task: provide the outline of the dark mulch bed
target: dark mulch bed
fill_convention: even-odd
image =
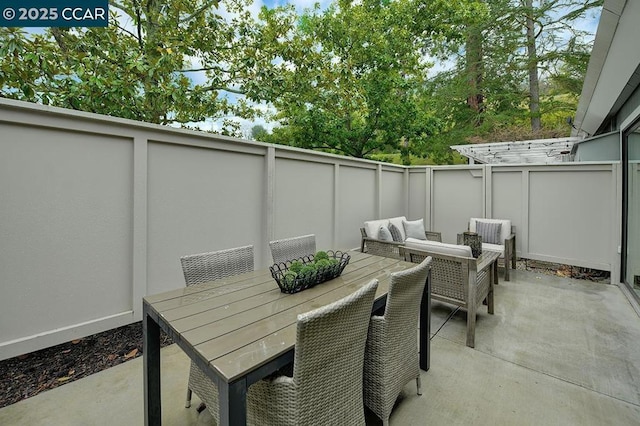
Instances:
[[[610,272],[594,269],[547,262],[525,259],[521,259],[517,261],[517,269],[531,271],[548,275],[554,275],[567,278],[571,278],[591,281],[603,283],[610,283]]]
[[[45,391],[71,382],[141,356],[142,352],[142,321],[133,324],[104,332],[2,361],[0,361],[0,408],[7,406]],[[161,332],[161,347],[167,346],[172,343],[170,338],[165,334]]]

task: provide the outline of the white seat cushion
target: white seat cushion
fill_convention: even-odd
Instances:
[[[405,247],[423,250],[439,254],[466,257],[472,257],[472,252],[469,246],[444,243],[428,240],[420,240],[409,237],[405,242]]]

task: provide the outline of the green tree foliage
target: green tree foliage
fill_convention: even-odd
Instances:
[[[264,126],[260,125],[254,125],[251,129],[251,139],[256,140],[261,140],[262,137],[268,133]]]
[[[466,33],[465,44],[448,43],[440,48],[446,55],[447,49],[456,65],[451,71],[440,74],[428,82],[431,108],[442,112],[446,130],[433,137],[430,149],[444,161],[450,161],[446,148],[453,144],[566,136],[570,130],[565,121],[576,107],[588,61],[590,46],[586,33],[575,28],[575,21],[596,12],[602,1],[554,0],[537,1],[525,0],[498,0],[486,1],[476,0],[479,7],[485,5],[485,13],[472,16],[459,31]]]
[[[245,100],[259,100],[263,89],[249,82],[258,79],[264,82],[269,71],[271,58],[263,47],[260,25],[250,15],[247,0],[184,0],[161,2],[154,0],[124,0],[112,3],[108,28],[50,28],[40,35],[13,28],[0,28],[0,96],[163,124],[200,122],[206,119],[219,120],[234,116],[250,118],[257,113]]]
[[[257,126],[251,131],[253,139],[362,157],[378,154],[395,154],[408,164],[416,155],[441,164],[456,161],[448,146],[456,144],[560,136],[570,131],[564,120],[574,112],[591,50],[585,33],[576,29],[574,22],[597,11],[603,0],[336,0],[324,11],[317,5],[299,16],[293,7],[262,8],[258,16],[250,15],[251,0],[113,0],[108,28],[51,28],[37,34],[14,28],[0,28],[0,96],[157,123],[190,126],[206,120],[226,123],[222,133],[240,134],[233,117],[254,118],[261,114],[252,102],[269,103],[279,124],[270,134]],[[430,77],[430,68],[441,60],[454,65]]]
[[[356,157],[363,157],[386,148],[396,149],[417,144],[438,130],[439,121],[432,112],[419,108],[428,64],[423,60],[419,39],[415,33],[413,18],[407,19],[409,2],[401,0],[394,2],[367,0],[357,3],[341,0],[322,11],[317,7],[300,16],[288,37],[278,41],[281,60],[278,72],[282,80],[278,90],[274,91],[269,99],[278,111],[276,117],[283,125],[266,139],[306,148],[327,150]],[[292,9],[279,9],[270,16],[273,21],[284,20],[283,15],[292,19]]]

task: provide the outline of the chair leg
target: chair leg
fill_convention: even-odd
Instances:
[[[187,390],[187,394],[186,399],[185,408],[190,408],[191,405],[192,391],[189,387]]]
[[[417,393],[418,395],[422,395],[421,382],[421,378],[419,374],[416,378]]]
[[[389,426],[389,419],[387,418],[388,419],[383,419],[383,426]]]

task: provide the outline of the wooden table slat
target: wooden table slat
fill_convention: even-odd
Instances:
[[[297,294],[309,293],[310,297],[301,298],[299,302],[294,304],[290,303],[280,304],[276,302],[262,306],[250,313],[256,316],[240,318],[234,321],[221,321],[216,324],[216,330],[212,332],[220,336],[199,344],[195,342],[190,332],[184,333],[185,338],[191,342],[204,358],[211,362],[217,358],[236,351],[236,357],[241,359],[244,346],[249,342],[259,341],[272,334],[296,322],[298,315],[326,305],[352,293],[374,278],[380,281],[379,294],[387,294],[389,274],[395,270],[403,270],[407,268],[399,264],[384,271],[379,271],[369,276],[363,276],[345,285],[336,279],[336,285],[329,291],[317,296],[310,293],[313,288]],[[289,348],[295,344],[295,339],[289,343]],[[294,297],[290,297],[284,300],[290,301]]]
[[[165,317],[171,321],[172,325],[176,331],[183,333],[221,320],[225,318],[240,314],[268,303],[281,299],[286,298],[288,295],[279,291],[279,289],[274,289],[271,284],[269,291],[251,296],[241,300],[223,304],[198,313],[177,319],[173,319],[169,314]]]
[[[251,277],[246,277],[243,279],[223,279],[218,281],[193,285],[184,288],[185,294],[178,298],[173,297],[162,301],[155,302],[154,306],[160,311],[166,312],[172,309],[180,308],[190,304],[199,302],[205,300],[215,298],[242,290],[247,289],[273,278],[268,274],[264,273]]]
[[[172,308],[168,310],[163,310],[163,317],[173,322],[215,309],[226,306],[239,300],[244,300],[248,298],[263,296],[268,294],[278,287],[275,282],[270,276],[261,279],[261,281],[253,282],[251,286],[239,289],[234,292],[230,292],[212,297],[194,301],[183,306]]]
[[[500,256],[501,252],[494,251],[485,249],[477,260],[477,270],[480,271],[484,269],[488,265],[496,261]]]

